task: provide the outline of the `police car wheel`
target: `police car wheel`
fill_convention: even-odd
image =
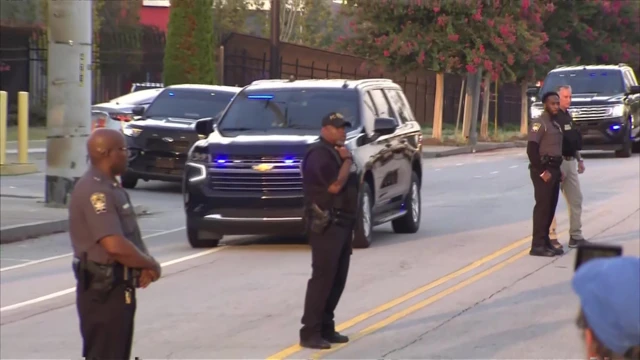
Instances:
[[[372,227],[373,220],[372,213],[373,199],[371,190],[369,184],[365,182],[362,187],[362,191],[360,197],[361,208],[357,220],[354,232],[352,244],[354,248],[368,248],[371,244],[372,231],[373,225]]]
[[[630,134],[626,134],[623,142],[622,149],[615,151],[615,156],[618,157],[627,158],[631,156],[632,152],[632,145],[631,136]],[[629,127],[629,132],[631,131],[631,127]]]
[[[414,172],[412,175],[412,180],[405,204],[405,208],[407,212],[405,215],[392,221],[392,227],[395,233],[415,233],[419,230],[421,215],[421,201],[420,182],[417,174]]]
[[[187,225],[187,235],[188,241],[192,248],[210,248],[217,247],[222,237],[214,238],[208,238],[210,237],[205,238],[201,236],[200,231],[196,227]]]
[[[138,179],[138,178],[129,174],[125,173],[126,174],[121,175],[121,183],[122,187],[129,189],[133,189],[137,185]]]

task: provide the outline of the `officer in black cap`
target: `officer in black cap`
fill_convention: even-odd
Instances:
[[[347,343],[349,338],[335,331],[334,312],[345,286],[352,252],[351,242],[358,197],[350,196],[357,191],[349,188],[353,178],[350,174],[353,163],[351,155],[344,145],[346,138],[345,128],[351,126],[340,113],[331,112],[322,119],[321,135],[319,141],[310,148],[305,155],[302,166],[303,181],[308,237],[312,252],[312,274],[307,287],[304,311],[300,333],[300,345],[307,348],[320,349],[329,349],[332,343]]]
[[[562,178],[560,167],[563,160],[562,155],[563,135],[561,127],[555,120],[559,110],[559,95],[555,92],[548,92],[543,95],[542,99],[545,109],[541,116],[531,122],[528,134],[527,154],[530,162],[529,169],[534,188],[535,204],[533,215],[533,231],[530,255],[551,257],[563,254],[563,249],[552,247],[549,235],[549,229],[554,217],[559,195],[560,185]]]

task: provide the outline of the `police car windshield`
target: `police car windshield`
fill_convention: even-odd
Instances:
[[[572,89],[572,94],[596,94],[604,96],[611,96],[624,93],[624,85],[622,72],[618,70],[609,70],[605,69],[599,70],[588,70],[565,71],[555,72],[549,74],[546,79],[539,95],[541,95],[549,91],[556,91],[557,87],[563,85],[570,85]]]
[[[159,94],[143,115],[147,118],[178,118],[195,120],[206,117],[213,117],[226,107],[234,95],[232,92],[197,89],[166,89]]]
[[[354,89],[287,89],[263,91],[246,91],[239,94],[226,112],[218,125],[218,129],[223,132],[242,132],[255,131],[272,134],[319,134],[322,117],[331,112],[339,112],[350,122],[354,128],[358,126],[358,92]]]

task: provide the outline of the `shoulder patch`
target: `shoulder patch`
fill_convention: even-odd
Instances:
[[[96,192],[91,195],[90,200],[96,214],[106,213],[106,198],[105,194],[100,192]]]
[[[539,123],[534,123],[532,126],[532,131],[534,132],[538,132],[541,126],[541,124]]]

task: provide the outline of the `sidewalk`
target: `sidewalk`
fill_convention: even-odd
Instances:
[[[10,243],[36,237],[44,236],[56,233],[68,231],[68,213],[66,208],[55,208],[45,207],[44,200],[44,190],[45,186],[44,177],[41,173],[17,176],[10,178],[4,177],[0,183],[0,244]],[[147,212],[145,206],[135,205],[137,215],[142,215]]]
[[[28,153],[45,153],[46,149],[47,141],[45,140],[31,140],[29,142]],[[9,155],[17,154],[17,141],[7,141],[7,149],[6,154]]]
[[[526,147],[526,141],[516,141],[514,142],[497,143],[483,142],[479,142],[475,147],[467,146],[451,146],[429,145],[423,145],[423,158],[436,158],[480,152],[492,151],[502,149]]]

